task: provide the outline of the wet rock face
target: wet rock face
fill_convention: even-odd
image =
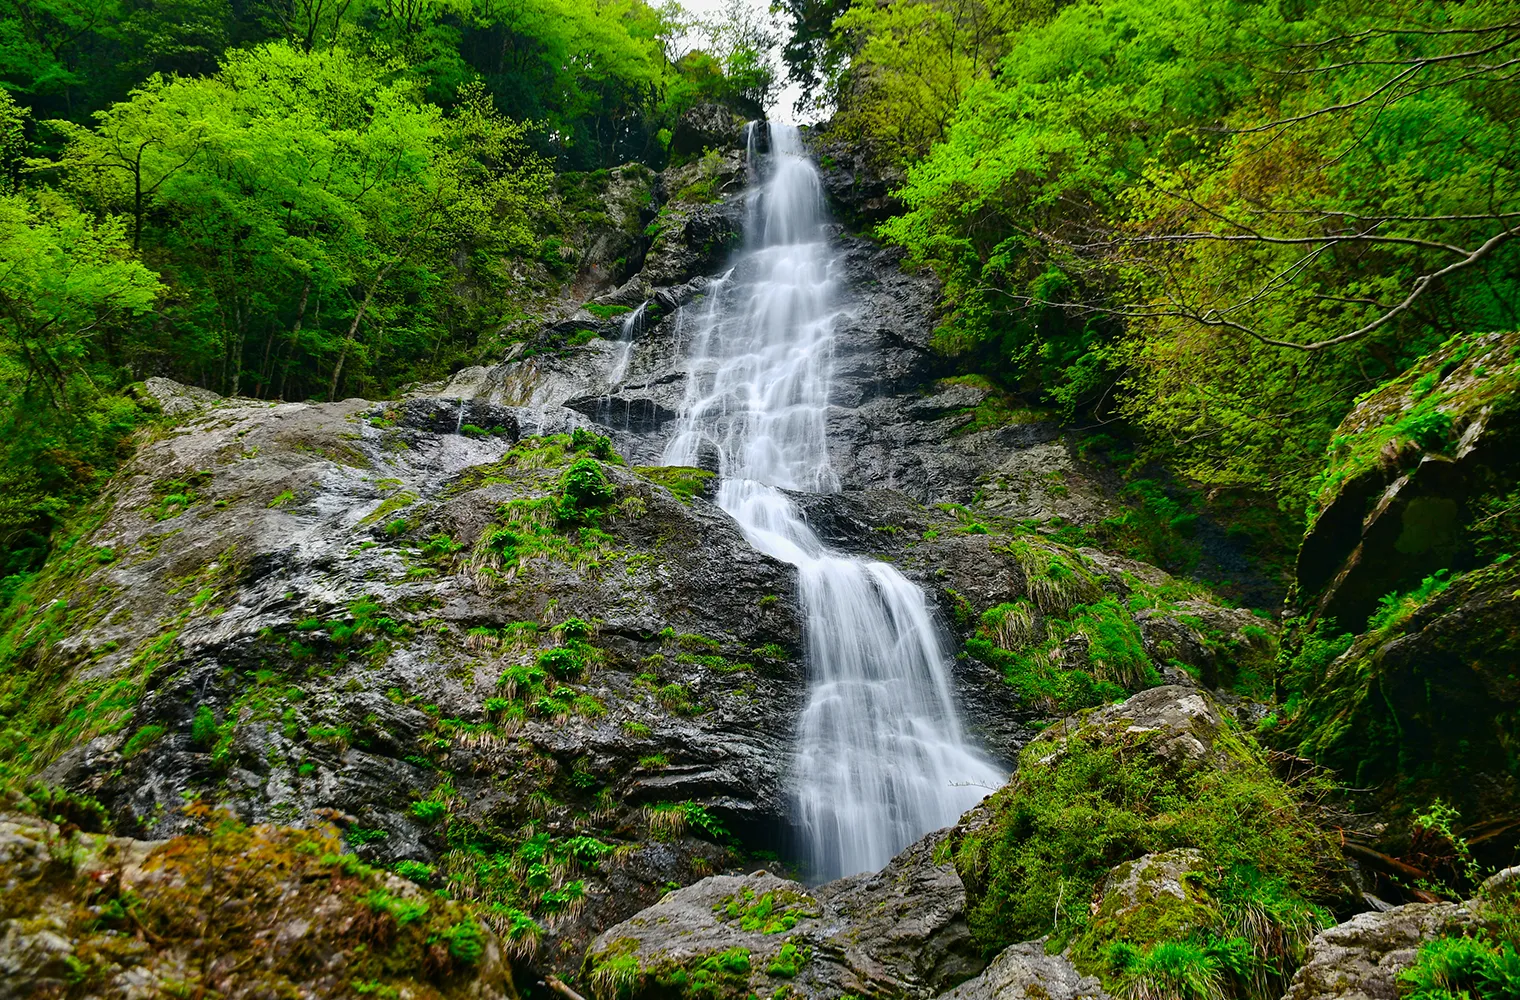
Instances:
[[[597,1000],[686,995],[701,982],[711,997],[769,996],[788,986],[801,996],[929,997],[979,972],[985,964],[971,943],[964,919],[964,892],[958,877],[943,855],[944,830],[915,843],[880,872],[854,876],[813,888],[763,872],[742,876],[716,876],[667,895],[659,903],[600,935],[587,954],[585,974]]]
[[[857,231],[865,231],[900,211],[902,206],[892,194],[906,180],[902,168],[882,162],[861,145],[830,134],[827,128],[808,132],[807,142],[819,165],[824,187],[835,213]]]
[[[1520,385],[1520,333],[1456,337],[1401,376],[1362,399],[1337,429],[1297,566],[1298,597],[1321,617],[1333,619],[1342,630],[1360,633],[1384,594],[1409,591],[1437,569],[1460,570],[1473,565],[1474,554],[1466,530],[1478,511],[1474,504],[1484,495],[1510,490],[1520,471],[1520,413],[1516,390]]]
[[[38,678],[30,720],[48,740],[6,748],[42,770],[42,779],[99,797],[126,832],[162,838],[182,829],[184,796],[201,795],[253,823],[303,822],[333,814],[362,858],[378,862],[416,861],[458,891],[529,913],[545,931],[545,951],[576,961],[575,943],[653,900],[666,882],[689,882],[726,863],[724,827],[755,847],[776,844],[786,813],[784,770],[804,692],[800,616],[791,569],[752,550],[727,517],[702,498],[703,475],[661,469],[655,482],[564,440],[516,442],[515,411],[474,400],[413,400],[390,407],[368,403],[247,405],[232,401],[202,411],[138,454],[94,509],[95,527],[77,543],[90,558],[42,583],[34,613],[68,621],[55,643],[37,645],[23,665]],[[564,471],[575,460],[591,463],[604,482],[593,512],[565,511]],[[525,847],[529,821],[543,837]]]
[[[923,502],[967,502],[979,494],[986,509],[1010,518],[1094,525],[1117,509],[1105,486],[1082,466],[1052,420],[1035,412],[1008,410],[989,386],[941,378],[940,363],[929,346],[938,287],[932,276],[903,272],[900,252],[841,235],[832,266],[852,292],[837,322],[828,425],[831,460],[845,490],[892,488]],[[710,275],[722,269],[743,225],[743,201],[730,196],[718,204],[669,203],[644,270],[602,300],[632,309],[648,299],[653,310],[631,329],[584,314],[572,325],[599,335],[584,345],[545,352],[490,368],[471,368],[421,390],[430,396],[479,398],[532,411],[524,430],[535,433],[589,421],[614,437],[631,462],[656,463],[679,415],[692,371],[686,356],[702,322]]]

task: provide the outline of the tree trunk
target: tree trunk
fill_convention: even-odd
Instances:
[[[281,370],[279,382],[275,397],[283,401],[289,367],[293,361],[304,319],[311,287],[311,277],[307,275],[298,303],[298,309],[291,334],[290,341],[290,348],[285,367]]]

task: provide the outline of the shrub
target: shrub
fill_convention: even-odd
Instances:
[[[136,756],[150,747],[160,739],[166,731],[164,726],[157,724],[150,724],[142,727],[127,740],[122,749],[121,753],[124,758],[130,758]]]
[[[436,874],[435,868],[431,865],[418,861],[409,859],[396,862],[392,869],[397,875],[415,882],[425,883],[431,880]]]
[[[434,799],[426,799],[413,802],[410,808],[411,814],[416,818],[425,822],[435,822],[448,814],[448,807],[446,802]]]
[[[210,748],[216,743],[219,735],[218,728],[214,712],[209,705],[202,704],[196,708],[192,723],[191,734],[193,742],[199,746]]]
[[[435,941],[447,944],[449,954],[455,959],[467,965],[473,965],[479,962],[485,951],[485,939],[479,924],[474,921],[459,921],[435,936]]]
[[[561,479],[561,490],[562,498],[558,506],[558,516],[561,521],[573,524],[593,522],[598,519],[603,509],[615,500],[616,490],[607,480],[599,462],[589,457],[583,457],[571,464],[564,472]]]

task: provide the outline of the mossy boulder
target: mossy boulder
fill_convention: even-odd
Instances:
[[[965,892],[946,852],[946,831],[936,831],[902,852],[882,871],[859,874],[810,888],[763,871],[744,876],[715,876],[668,894],[658,903],[603,933],[587,952],[580,989],[599,1000],[736,1000],[751,996],[929,998],[978,974],[987,964],[970,940],[964,917]]]
[[[769,994],[794,978],[812,950],[798,944],[798,934],[817,924],[823,912],[818,902],[799,884],[762,872],[747,876],[716,876],[668,895],[658,903],[602,935],[587,953],[583,975],[597,1000],[640,1000],[644,998],[691,997],[706,1000],[740,1000],[754,992]]]
[[[245,825],[198,807],[195,831],[158,842],[86,833],[21,813],[0,814],[0,994],[7,996],[85,996],[121,1000],[151,995],[215,995],[234,999],[279,996],[348,997],[358,993],[426,1000],[516,998],[501,942],[472,910],[342,853],[337,831],[330,826],[312,830]]]
[[[1099,979],[1078,972],[1066,955],[1048,954],[1043,939],[1010,946],[1001,953],[983,973],[941,996],[938,1000],[1110,1000]]]
[[[1267,913],[1272,927],[1301,927],[1321,919],[1315,907],[1350,905],[1349,874],[1336,846],[1313,822],[1308,806],[1274,773],[1260,747],[1202,690],[1167,685],[1145,691],[1122,703],[1056,724],[1024,749],[1014,780],[965,817],[952,835],[955,862],[967,889],[970,931],[989,953],[1024,940],[1051,934],[1057,942],[1079,942],[1087,959],[1117,940],[1140,946],[1153,939],[1154,924],[1203,924],[1212,905],[1196,888],[1205,876],[1220,907],[1249,901]],[[1119,886],[1152,870],[1156,858],[1111,876],[1114,866],[1159,853],[1187,872],[1174,874],[1181,894],[1176,919],[1147,916],[1121,900],[1142,901],[1139,888],[1091,911],[1087,904],[1103,884]]]
[[[1179,940],[1210,931],[1221,924],[1221,914],[1211,889],[1217,873],[1201,851],[1193,848],[1179,848],[1121,863],[1108,873],[1097,888],[1100,896],[1082,933],[1073,943],[1071,954],[1078,967],[1087,970],[1102,968],[1109,959],[1109,948],[1119,941],[1141,949],[1162,941]]]
[[[1520,466],[1520,332],[1456,336],[1400,376],[1361,398],[1342,422],[1329,447],[1326,466],[1310,502],[1308,529],[1297,560],[1296,599],[1316,616],[1333,619],[1342,630],[1360,632],[1385,594],[1408,591],[1437,570],[1461,570],[1483,562],[1482,544],[1471,528],[1492,513],[1502,517]]]
[[[1514,814],[1520,799],[1520,595],[1520,564],[1510,559],[1429,585],[1424,595],[1388,603],[1372,630],[1358,637],[1328,635],[1324,630],[1303,638],[1287,681],[1295,691],[1280,725],[1267,733],[1271,742],[1333,768],[1344,785],[1373,790],[1374,804],[1387,816],[1405,819],[1439,798],[1458,809],[1467,824]]]

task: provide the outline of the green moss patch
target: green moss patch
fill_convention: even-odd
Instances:
[[[631,470],[637,475],[646,480],[664,487],[685,503],[690,503],[693,498],[704,495],[716,478],[716,474],[702,469],[672,466],[660,467],[637,467]]]
[[[1197,870],[1207,872],[1220,917],[1207,929],[1229,936],[1235,924],[1292,932],[1294,941],[1324,918],[1318,904],[1340,899],[1343,867],[1336,849],[1308,818],[1299,796],[1272,773],[1255,743],[1228,720],[1213,726],[1197,719],[1187,734],[1151,729],[1136,731],[1121,710],[1107,710],[1103,721],[1056,727],[1024,749],[1015,778],[958,828],[953,838],[955,864],[968,889],[968,920],[975,938],[990,954],[1010,944],[1050,934],[1058,942],[1077,941],[1090,966],[1117,941],[1140,947],[1156,936],[1088,909],[1095,889],[1115,865],[1150,854],[1190,847],[1198,852]]]

